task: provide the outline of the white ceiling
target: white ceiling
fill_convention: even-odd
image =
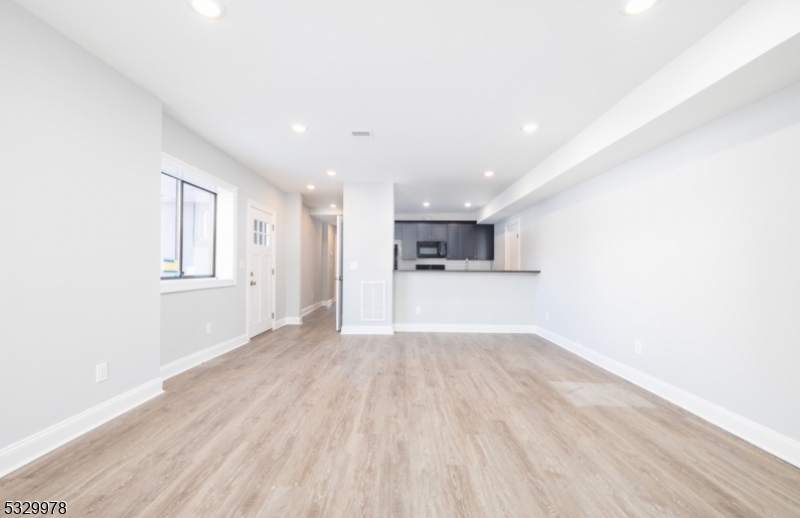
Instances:
[[[396,212],[422,212],[421,201],[431,201],[430,212],[475,211],[545,159],[631,91],[743,5],[747,0],[663,0],[651,11],[637,18],[620,15],[622,0],[405,0],[400,2],[297,0],[224,0],[228,15],[217,21],[205,20],[191,11],[184,0],[111,1],[107,0],[16,0],[20,4],[163,100],[165,112],[286,191],[300,191],[312,208],[341,202],[341,181],[391,181],[396,183]],[[374,130],[375,141],[355,142],[349,137],[352,130]],[[538,122],[540,130],[528,135],[519,129],[526,122]],[[296,134],[289,127],[297,121],[308,126],[308,133]],[[497,172],[490,180],[482,175],[487,168]],[[331,179],[324,172],[334,168],[339,174]],[[305,188],[310,182],[318,186],[312,193]]]

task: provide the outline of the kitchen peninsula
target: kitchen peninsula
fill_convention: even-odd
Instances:
[[[494,262],[494,249],[495,237],[493,225],[478,225],[474,222],[396,221],[395,226],[394,331],[425,332],[459,332],[526,333],[533,332],[534,320],[534,290],[539,270],[509,271],[498,269]]]

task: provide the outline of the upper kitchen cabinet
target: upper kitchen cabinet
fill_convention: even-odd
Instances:
[[[417,224],[413,223],[403,223],[401,226],[402,241],[401,246],[401,258],[404,260],[415,260],[417,257]]]
[[[432,224],[432,241],[447,241],[447,224]]]
[[[447,241],[447,224],[429,223],[417,223],[417,241]]]
[[[494,225],[477,225],[477,250],[476,254],[477,260],[494,260]]]
[[[395,223],[394,226],[394,239],[397,240],[402,240],[402,224],[400,223]]]
[[[476,260],[477,258],[477,224],[461,224],[461,243],[463,259]]]
[[[465,259],[462,255],[461,242],[461,228],[462,224],[458,223],[451,223],[446,225],[447,259],[452,260]]]

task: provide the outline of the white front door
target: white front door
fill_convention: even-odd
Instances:
[[[520,269],[520,259],[519,222],[515,221],[506,225],[506,270],[512,271],[516,271]]]
[[[249,290],[249,333],[250,337],[260,334],[273,328],[274,318],[273,297],[274,277],[274,266],[272,262],[274,242],[274,216],[266,211],[250,206],[249,213],[248,241],[249,245],[249,269],[246,282]]]

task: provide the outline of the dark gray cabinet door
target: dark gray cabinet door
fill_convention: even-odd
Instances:
[[[463,259],[461,247],[461,224],[456,223],[447,224],[446,230],[447,252],[447,259],[454,260]]]
[[[416,259],[417,252],[417,248],[416,244],[417,240],[417,224],[411,223],[404,223],[402,226],[402,247],[401,256],[403,260],[412,260]]]
[[[494,225],[477,225],[477,250],[476,254],[478,260],[494,260]]]
[[[416,233],[417,231],[417,241],[432,241],[432,224],[428,223],[418,223]]]
[[[477,224],[461,224],[461,245],[463,258],[473,260],[477,259]]]
[[[431,241],[447,241],[447,224],[432,224],[431,226],[432,230]]]
[[[402,224],[398,223],[394,223],[394,239],[397,240],[401,240],[402,238]]]

